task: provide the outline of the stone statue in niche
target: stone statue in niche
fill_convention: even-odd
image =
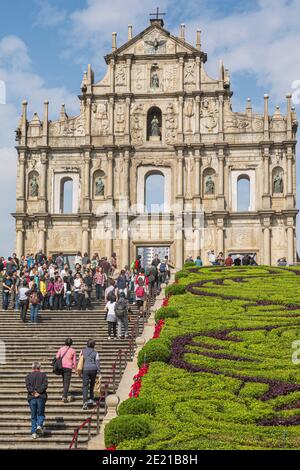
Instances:
[[[155,90],[159,89],[159,77],[156,69],[153,69],[151,73],[151,89]]]
[[[34,175],[30,178],[30,184],[29,182],[30,189],[29,193],[30,197],[38,197],[39,193],[39,186],[38,182],[37,177],[38,176]]]
[[[282,174],[278,172],[275,176],[273,182],[274,193],[277,194],[283,193],[283,181]]]
[[[215,191],[215,184],[212,176],[210,175],[208,176],[207,177],[205,183],[205,194],[208,195],[213,195]]]
[[[151,122],[151,136],[160,136],[159,123],[159,121],[156,115],[155,114]]]
[[[101,176],[100,176],[96,179],[95,184],[95,195],[98,196],[104,196],[104,184],[103,180]]]

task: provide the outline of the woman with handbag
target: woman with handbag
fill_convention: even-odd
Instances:
[[[82,376],[83,384],[83,410],[88,410],[90,406],[95,406],[94,395],[94,390],[97,377],[101,378],[100,362],[99,353],[95,349],[95,340],[89,339],[87,343],[87,347],[81,351],[78,365],[77,369],[77,373]]]
[[[73,343],[72,338],[67,338],[65,341],[65,345],[60,348],[57,353],[56,356],[57,359],[61,358],[62,366],[62,371],[61,373],[63,381],[63,392],[62,401],[65,403],[73,401],[73,397],[69,396],[69,391],[72,375],[72,370],[76,370],[76,351],[71,347]]]

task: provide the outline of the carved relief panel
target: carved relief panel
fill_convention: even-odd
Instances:
[[[107,136],[108,134],[109,129],[108,110],[108,106],[107,102],[103,102],[99,103],[94,103],[92,106],[92,134],[97,135],[103,136]]]
[[[200,115],[200,129],[201,133],[209,133],[213,134],[218,132],[218,125],[219,113],[218,100],[215,98],[206,98],[201,102]]]

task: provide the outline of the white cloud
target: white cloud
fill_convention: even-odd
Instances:
[[[42,118],[43,103],[46,98],[50,101],[50,112],[54,118],[58,118],[60,103],[65,103],[69,113],[78,114],[79,106],[77,97],[68,92],[67,88],[54,88],[48,87],[44,78],[34,72],[26,44],[16,36],[6,36],[0,40],[0,80],[4,81],[7,89],[6,104],[0,104],[0,168],[6,171],[0,171],[0,220],[5,222],[1,224],[0,235],[0,254],[10,254],[14,244],[14,221],[9,215],[15,208],[16,186],[16,163],[17,153],[14,147],[15,143],[15,136],[14,131],[19,123],[21,110],[21,101],[26,98],[29,103],[29,120],[34,111],[38,111]]]
[[[37,26],[44,27],[48,28],[57,26],[64,22],[66,18],[67,14],[65,10],[61,10],[56,6],[52,4],[49,0],[34,0],[38,8],[35,19],[34,24]]]

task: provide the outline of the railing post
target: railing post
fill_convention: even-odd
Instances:
[[[119,381],[121,381],[122,375],[122,353],[123,352],[119,351]]]
[[[74,445],[74,449],[77,450],[78,446],[78,432],[79,432],[77,428],[76,433],[75,441]]]
[[[97,421],[96,425],[97,433],[98,435],[100,431],[100,408],[101,398],[101,394],[100,397],[97,409]]]
[[[88,422],[88,441],[90,441],[91,435],[91,424],[92,418],[90,418]]]
[[[116,370],[115,370],[116,368],[115,363],[112,367],[113,371],[113,393],[115,393],[116,389]]]

